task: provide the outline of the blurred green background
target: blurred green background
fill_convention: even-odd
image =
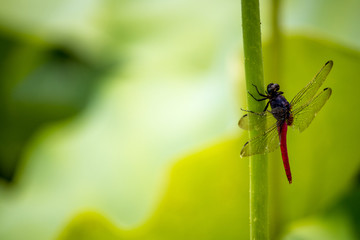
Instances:
[[[243,66],[240,0],[211,1],[167,0],[15,0],[1,1],[0,18],[0,240],[75,239],[157,239],[249,239],[248,159],[240,159],[239,153],[248,133],[236,127],[242,108],[247,108]],[[290,130],[288,134],[288,148],[294,184],[287,184],[279,150],[270,155],[270,221],[271,239],[360,239],[360,154],[359,150],[360,118],[358,93],[360,86],[360,27],[360,1],[312,0],[260,1],[264,49],[265,83],[278,82],[289,100],[304,87],[328,60],[334,60],[334,67],[323,87],[333,88],[333,95],[307,130],[301,134]],[[279,17],[279,28],[274,27],[273,14]],[[279,3],[278,13],[273,7],[273,2]]]

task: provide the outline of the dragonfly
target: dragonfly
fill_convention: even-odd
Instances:
[[[246,142],[241,151],[240,156],[245,157],[260,154],[270,153],[275,150],[280,146],[283,163],[289,184],[292,184],[292,178],[289,161],[286,139],[288,126],[292,126],[301,132],[305,130],[330,97],[332,93],[331,88],[325,88],[316,95],[329,73],[333,66],[333,61],[329,60],[308,84],[299,92],[295,96],[289,103],[283,95],[285,93],[281,91],[279,84],[273,83],[268,84],[265,94],[260,93],[256,85],[254,87],[261,98],[256,98],[252,93],[248,92],[256,101],[268,101],[263,112],[255,112],[241,109],[247,113],[242,116],[238,123],[239,127],[246,130],[259,130],[265,126],[266,131]],[[253,124],[249,125],[249,118],[254,119]],[[267,110],[270,104],[272,110]]]

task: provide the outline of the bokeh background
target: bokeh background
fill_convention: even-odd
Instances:
[[[248,174],[248,159],[240,159],[239,152],[248,135],[236,126],[241,114],[240,107],[246,108],[246,95],[243,66],[240,0],[211,1],[191,0],[15,0],[1,1],[0,18],[0,240],[77,239],[157,239],[249,239]],[[358,92],[360,88],[360,2],[349,0],[275,0],[260,2],[264,49],[265,83],[278,82],[289,100],[304,87],[328,60],[334,60],[334,67],[324,85],[333,89],[333,95],[304,134],[289,130],[288,145],[294,184],[288,185],[278,149],[269,157],[270,197],[270,229],[272,239],[360,239],[360,233],[360,155],[359,151],[360,117]]]

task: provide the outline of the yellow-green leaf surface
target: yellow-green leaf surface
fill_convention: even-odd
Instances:
[[[100,239],[91,237],[95,235],[99,236],[99,229],[104,232],[103,239],[222,239],[248,239],[248,192],[247,188],[248,184],[247,161],[240,161],[238,156],[239,140],[228,140],[179,161],[172,169],[169,176],[170,180],[165,193],[155,214],[143,225],[136,229],[125,231],[116,230],[114,226],[97,214],[91,213],[83,214],[75,218],[58,239]]]

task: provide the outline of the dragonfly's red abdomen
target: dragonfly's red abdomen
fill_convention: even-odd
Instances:
[[[280,145],[283,162],[285,170],[289,183],[292,183],[292,178],[289,161],[287,149],[286,139],[287,133],[287,124],[285,121],[282,125],[278,126],[278,130],[280,141]]]

